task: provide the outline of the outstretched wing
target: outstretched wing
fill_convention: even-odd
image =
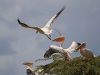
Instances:
[[[55,19],[59,18],[58,17],[65,8],[65,6],[63,6],[63,8],[56,14],[49,20],[45,27],[48,28],[51,26]]]
[[[40,32],[41,33],[45,33],[40,29],[42,28],[37,27],[33,27],[26,25],[28,24],[22,23],[18,18],[18,22],[22,27],[34,29]]]
[[[51,56],[51,55],[55,53],[59,53],[64,54],[65,52],[63,48],[53,45],[51,45],[47,50],[44,55],[44,58],[47,58]]]
[[[67,51],[71,53],[75,51],[81,44],[78,42],[73,41],[69,48],[66,49]]]
[[[19,24],[23,27],[28,28],[33,28],[27,25],[28,24],[22,23],[19,19],[17,20]]]

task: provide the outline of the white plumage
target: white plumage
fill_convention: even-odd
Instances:
[[[55,19],[59,18],[58,17],[65,8],[65,6],[63,6],[63,7],[58,13],[53,16],[43,28],[37,27],[33,27],[26,25],[28,24],[23,23],[22,24],[18,18],[18,22],[22,27],[35,29],[37,34],[39,31],[39,33],[42,34],[46,35],[51,41],[51,37],[52,29],[51,31],[50,27],[55,20]]]
[[[76,50],[76,49],[80,44],[77,42],[73,41],[70,47],[66,49],[63,48],[58,46],[52,45],[50,45],[50,46],[47,50],[44,55],[44,58],[48,58],[49,57],[53,54],[56,53],[60,53],[64,58],[65,59],[70,59],[68,60],[72,59],[68,52],[73,53],[71,52]]]
[[[73,41],[71,45],[70,44],[69,48],[65,49],[70,53],[71,53],[75,51],[77,47],[81,45],[80,43]]]

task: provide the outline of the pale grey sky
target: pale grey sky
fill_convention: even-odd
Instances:
[[[72,42],[72,41],[76,41],[82,43],[82,42],[86,42],[87,44],[87,48],[91,50],[96,56],[100,55],[100,46],[99,48],[100,40],[100,36],[99,32],[100,28],[100,0],[1,0],[0,3],[0,74],[3,75],[25,75],[26,73],[25,74],[26,67],[22,65],[22,63],[28,61],[32,61],[34,64],[33,68],[36,68],[34,67],[41,64],[45,64],[49,61],[44,62],[40,62],[36,63],[35,60],[43,58],[43,56],[48,47],[52,44],[57,45],[59,45],[59,43],[55,43],[50,41],[46,36],[40,34],[36,34],[36,31],[31,29],[26,29],[20,26],[17,21],[18,18],[23,22],[31,26],[36,26],[43,27],[53,15],[55,15],[65,4],[66,6],[66,8],[61,14],[51,27],[52,29],[56,29],[55,28],[61,32],[66,38],[65,42],[63,46],[64,48],[68,48]],[[59,37],[59,34],[54,30],[52,34],[52,39]],[[77,53],[73,53],[72,52],[71,57],[75,58],[73,57],[81,56],[79,52]]]

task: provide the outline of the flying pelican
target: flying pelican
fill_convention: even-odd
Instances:
[[[33,63],[31,62],[26,62],[22,64],[27,66],[27,67],[26,71],[27,75],[36,75],[33,69],[32,70]]]
[[[94,59],[94,55],[93,54],[90,50],[86,48],[86,43],[83,42],[76,50],[76,53],[79,49],[80,51],[80,53],[83,57],[90,58]]]
[[[44,56],[44,58],[48,58],[49,57],[53,54],[55,53],[59,53],[64,57],[65,61],[66,59],[71,60],[72,59],[70,55],[68,54],[71,53],[72,51],[76,51],[75,50],[80,44],[80,43],[73,41],[70,47],[66,49],[63,48],[62,45],[65,39],[65,38],[62,40],[60,40],[61,43],[59,48],[59,46],[51,45],[49,47],[45,53]],[[54,38],[53,42],[55,40],[56,41],[57,41],[58,43],[59,39],[56,39],[56,40]],[[63,34],[60,34],[60,38],[61,36]],[[56,31],[57,31],[57,30],[56,29]],[[63,35],[63,37],[64,37],[64,36]],[[69,52],[70,53],[68,53],[68,52]]]
[[[36,31],[36,35],[39,31],[40,34],[44,34],[45,35],[51,40],[51,36],[52,30],[51,31],[50,27],[55,20],[55,19],[59,18],[58,17],[65,8],[65,6],[63,6],[61,10],[51,18],[48,22],[43,28],[37,27],[33,27],[26,25],[28,24],[22,23],[18,18],[18,22],[22,27],[35,29]]]

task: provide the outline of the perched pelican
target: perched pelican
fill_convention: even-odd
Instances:
[[[33,69],[32,70],[33,63],[31,62],[26,62],[22,64],[27,66],[27,67],[26,71],[27,75],[36,75]]]
[[[65,38],[63,40],[60,41],[61,42],[60,47],[59,46],[55,46],[55,45],[50,45],[50,47],[47,49],[47,51],[45,52],[45,54],[44,54],[44,58],[47,58],[50,57],[53,54],[55,53],[60,53],[64,57],[64,59],[68,59],[68,60],[71,60],[72,59],[68,52],[70,52],[71,53],[72,51],[75,51],[75,50],[80,45],[80,43],[73,41],[71,45],[69,48],[65,49],[62,47],[63,42],[64,42]],[[62,34],[59,34],[62,35]],[[55,39],[53,41],[55,40],[56,41]],[[58,41],[58,38],[57,41]],[[60,37],[61,37],[61,36]],[[64,37],[64,36],[63,36]]]
[[[88,49],[86,47],[86,43],[83,42],[76,50],[76,53],[79,49],[80,50],[80,54],[84,57],[88,58],[92,58],[93,60],[94,56],[93,53]]]
[[[65,6],[63,6],[61,10],[51,18],[48,22],[43,28],[37,27],[33,27],[26,25],[28,24],[23,23],[22,24],[18,18],[18,22],[22,27],[35,29],[36,31],[36,35],[39,31],[40,34],[44,34],[45,35],[51,40],[51,36],[52,30],[51,31],[50,27],[55,20],[55,19],[59,18],[58,17],[65,8]]]

